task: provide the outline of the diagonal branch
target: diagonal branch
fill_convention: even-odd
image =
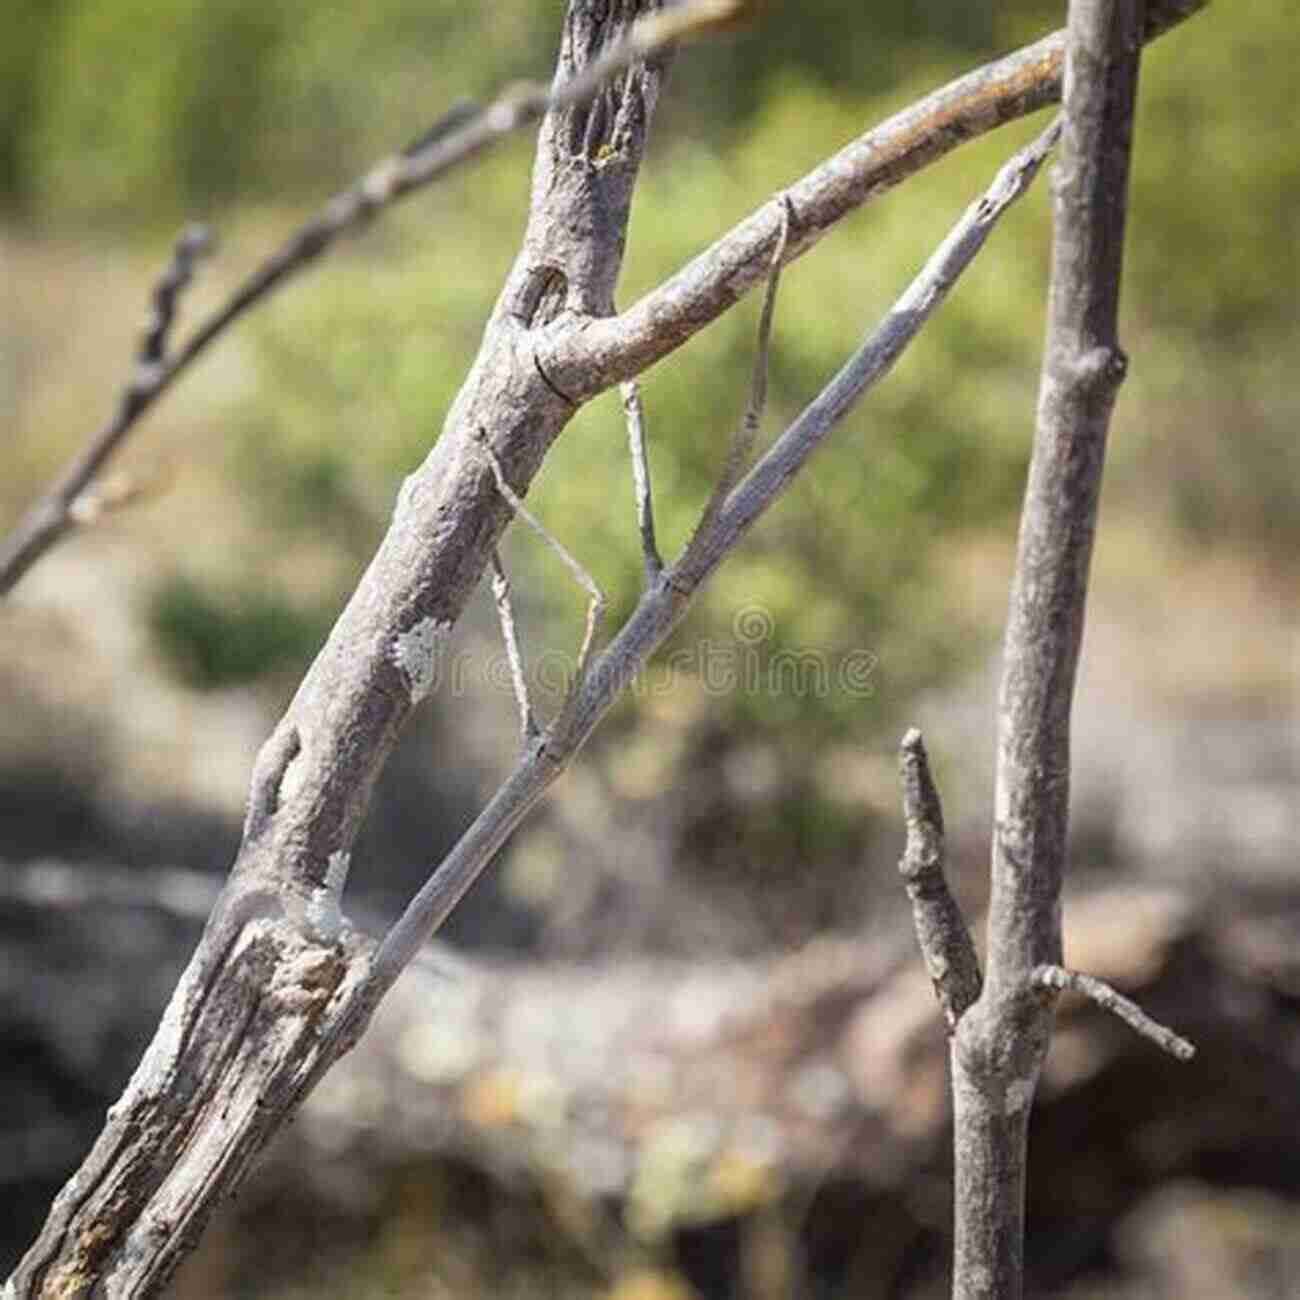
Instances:
[[[783,191],[792,209],[795,231],[783,258],[788,262],[804,254],[843,218],[966,142],[1060,100],[1066,32],[1062,30],[957,79],[854,140]],[[559,388],[577,399],[590,397],[642,372],[674,351],[763,281],[786,218],[784,214],[766,203],[671,277],[615,317],[591,323],[583,333],[548,340],[543,364]],[[1208,0],[1149,0],[1142,38],[1149,42],[1190,16]]]
[[[132,374],[121,392],[114,413],[42,499],[27,514],[13,534],[0,545],[0,597],[7,593],[42,554],[67,532],[102,513],[94,504],[86,506],[82,497],[145,410],[152,404],[176,367],[166,354],[182,295],[191,282],[199,259],[210,250],[212,239],[207,227],[192,225],[178,239],[171,259],[152,290],[150,313],[138,347]]]
[[[1089,975],[1057,966],[1043,966],[1036,969],[1031,976],[1032,983],[1053,998],[1060,992],[1070,991],[1087,998],[1125,1023],[1136,1032],[1176,1059],[1185,1062],[1194,1058],[1196,1050],[1194,1045],[1167,1027],[1157,1022],[1130,999],[1126,998],[1104,981]]]
[[[337,195],[258,267],[206,321],[169,357],[165,350],[176,294],[188,281],[194,258],[208,245],[208,234],[197,227],[186,232],[154,294],[155,310],[135,372],[111,418],[91,439],[53,487],[32,507],[0,547],[0,597],[4,596],[42,555],[78,523],[74,505],[141,418],[201,354],[233,324],[281,285],[313,264],[343,236],[358,233],[387,207],[441,178],[512,133],[539,122],[548,112],[577,108],[594,99],[608,83],[635,63],[676,42],[706,35],[746,7],[737,0],[691,0],[666,12],[644,14],[585,66],[575,66],[551,88],[525,82],[510,86],[482,111],[462,101],[400,153],[380,161],[352,186]]]

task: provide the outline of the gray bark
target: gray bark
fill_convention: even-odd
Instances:
[[[961,1300],[1018,1300],[1022,1292],[1026,1137],[1029,1112],[1050,1037],[1054,1000],[1033,977],[1036,968],[1061,965],[1061,891],[1067,844],[1070,745],[1069,725],[1108,424],[1126,362],[1117,340],[1117,315],[1130,150],[1144,9],[1136,0],[1072,0],[1067,35],[1063,149],[1055,180],[1056,222],[1047,337],[1034,448],[1023,509],[1000,695],[988,956],[983,992],[957,1024],[951,1051],[954,1098],[956,1233],[953,1294]]]
[[[1025,149],[966,216],[877,332],[715,512],[676,564],[652,576],[642,602],[545,733],[533,739],[518,767],[381,945],[358,932],[339,912],[349,855],[373,782],[407,717],[436,683],[439,649],[487,566],[513,508],[495,480],[496,465],[520,498],[579,402],[635,374],[728,308],[753,284],[775,274],[774,249],[794,257],[847,211],[957,143],[1052,98],[1056,83],[1052,40],[940,94],[825,165],[628,313],[611,320],[631,194],[666,64],[660,57],[634,63],[585,101],[550,112],[541,127],[529,224],[520,253],[485,331],[482,347],[433,451],[402,488],[388,535],[255,767],[241,848],[229,880],[154,1039],[89,1157],[55,1202],[45,1228],[8,1284],[7,1295],[155,1295],[197,1239],[217,1198],[236,1188],[256,1154],[321,1076],[362,1035],[381,997],[684,612],[692,594],[744,535],[866,388],[885,373],[978,250],[1000,214],[1026,187],[1051,140]],[[589,67],[654,0],[571,0],[559,59],[562,78]],[[898,152],[881,165],[879,148],[891,138]]]

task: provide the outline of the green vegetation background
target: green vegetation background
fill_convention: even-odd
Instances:
[[[548,76],[562,6],[557,2],[470,6],[438,0],[374,0],[365,7],[289,0],[10,0],[0,64],[0,187],[10,224],[58,241],[84,239],[161,259],[179,222],[197,214],[248,237],[228,240],[222,257],[245,268],[320,201],[464,96],[484,96],[517,76]],[[773,629],[759,652],[816,649],[833,665],[857,650],[876,656],[872,696],[741,691],[701,704],[711,720],[686,747],[688,760],[755,739],[776,758],[786,797],[766,806],[768,848],[807,860],[845,848],[862,809],[828,807],[817,757],[839,742],[888,726],[917,691],[947,680],[987,645],[1000,608],[975,617],[953,598],[965,553],[992,535],[1008,548],[1033,416],[1049,233],[1046,185],[1013,216],[918,346],[724,572],[678,646],[735,645],[735,611],[759,605]],[[222,436],[209,446],[236,503],[268,540],[255,562],[218,569],[181,551],[149,597],[154,630],[176,671],[202,687],[297,671],[381,533],[399,480],[425,453],[459,384],[522,226],[530,142],[521,138],[435,192],[420,197],[250,321],[243,360],[252,377],[214,396]],[[1284,568],[1300,534],[1295,214],[1300,206],[1300,161],[1291,114],[1300,43],[1292,7],[1278,0],[1218,5],[1153,48],[1144,66],[1123,333],[1136,362],[1117,421],[1106,507],[1191,546],[1228,546]],[[621,299],[627,303],[832,149],[938,82],[1057,25],[1064,5],[1035,1],[869,5],[778,5],[752,33],[688,51],[675,72],[636,205]],[[851,221],[788,274],[778,317],[769,432],[796,413],[913,274],[940,237],[1035,121],[968,148]],[[669,549],[685,538],[743,404],[757,303],[746,305],[646,378],[661,536]],[[535,510],[591,567],[613,597],[612,620],[635,600],[639,564],[620,409],[612,396],[585,412],[563,437],[531,499]],[[531,617],[530,646],[577,644],[583,599],[533,538],[514,536],[509,556]]]

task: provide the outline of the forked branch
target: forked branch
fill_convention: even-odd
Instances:
[[[804,254],[843,219],[962,144],[1060,100],[1066,32],[1060,31],[956,79],[862,135],[783,190],[797,225],[783,257],[787,262]],[[565,335],[549,341],[542,363],[561,389],[580,401],[641,373],[730,309],[741,297],[763,281],[787,216],[767,203],[715,241],[687,265],[617,316],[595,322],[580,335]],[[1149,0],[1141,33],[1144,42],[1156,38],[1200,9],[1208,0]]]
[[[1116,335],[1131,140],[1144,17],[1141,0],[1070,0],[1066,55],[1063,151],[1055,176],[1055,223],[1047,334],[1033,452],[1024,499],[1000,690],[988,953],[982,994],[958,1021],[951,1054],[954,1103],[956,1231],[953,1295],[960,1300],[1019,1300],[1023,1289],[1025,1179],[1028,1117],[1051,1034],[1053,998],[1042,994],[1062,978],[1061,898],[1067,843],[1071,712],[1108,425],[1126,363]]]
[[[590,736],[602,718],[684,616],[700,586],[783,492],[814,451],[871,387],[880,380],[942,302],[1004,213],[1027,189],[1060,129],[1054,124],[1000,170],[988,192],[969,209],[884,320],[867,337],[851,359],[777,441],[751,473],[726,498],[707,526],[701,525],[680,558],[650,582],[631,616],[591,667],[570,704],[524,755],[466,834],[434,872],[381,944],[373,969],[376,1000],[441,925],[499,847]],[[758,354],[764,358],[771,324],[771,309],[761,318]],[[780,264],[776,258],[769,268],[774,281]]]

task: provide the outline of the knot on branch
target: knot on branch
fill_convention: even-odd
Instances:
[[[1122,383],[1128,371],[1128,358],[1122,349],[1112,346],[1096,346],[1082,353],[1077,359],[1073,367],[1075,380],[1089,390],[1099,392],[1112,391]]]

